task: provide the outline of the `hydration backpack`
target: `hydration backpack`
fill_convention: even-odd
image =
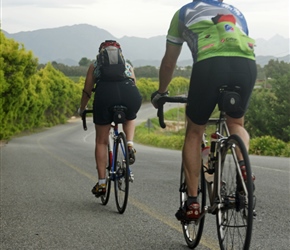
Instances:
[[[107,40],[101,44],[99,48],[99,53],[97,56],[97,65],[95,69],[95,72],[96,80],[109,81],[119,81],[123,80],[127,78],[125,74],[126,64],[125,60],[123,56],[120,44],[115,41],[111,40]]]

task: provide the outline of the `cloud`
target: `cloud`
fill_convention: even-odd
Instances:
[[[16,6],[37,6],[41,7],[46,6],[55,7],[62,6],[77,5],[81,5],[94,4],[98,2],[101,2],[101,0],[97,1],[98,0],[4,0],[4,1],[2,4],[3,7]]]
[[[184,0],[109,0],[7,0],[3,0],[2,7],[2,29],[10,33],[58,27],[83,23],[93,25],[106,30],[116,37],[128,36],[147,37],[162,35],[166,35],[173,14],[182,6],[192,1]],[[289,37],[289,4],[288,0],[265,0],[261,1],[245,0],[229,0],[223,2],[236,6],[242,11],[246,18],[249,26],[250,34],[254,38],[258,38],[262,37],[267,39],[279,34],[285,37]]]

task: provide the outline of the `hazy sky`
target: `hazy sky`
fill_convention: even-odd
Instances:
[[[1,0],[1,28],[9,33],[14,33],[22,31],[31,31],[40,29],[61,27],[62,26],[86,23],[106,30],[116,37],[131,36],[146,38],[161,35],[166,35],[171,19],[176,10],[185,4],[192,1],[180,0]],[[250,34],[253,38],[263,38],[268,39],[277,34],[281,35],[286,38],[289,38],[289,0],[229,0],[224,2],[235,6],[244,13],[248,23]]]

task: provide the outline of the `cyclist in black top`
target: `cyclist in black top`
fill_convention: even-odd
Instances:
[[[98,69],[98,62],[96,59],[95,63],[90,65],[86,76],[79,112],[80,116],[85,109],[90,98],[96,82],[96,73],[98,76],[98,81],[95,88],[95,92],[93,108],[93,121],[95,125],[96,136],[95,149],[95,158],[98,175],[98,183],[93,187],[92,192],[97,198],[106,193],[106,167],[108,163],[107,149],[109,132],[113,121],[113,117],[110,108],[116,105],[122,105],[127,107],[126,116],[126,120],[123,126],[123,130],[126,135],[128,143],[130,165],[133,164],[135,160],[135,150],[133,146],[134,133],[135,129],[135,120],[141,105],[142,99],[138,89],[135,83],[136,81],[133,68],[130,64],[126,62],[124,74],[127,76],[125,79],[110,81],[102,79],[102,74],[99,74]],[[100,47],[100,53],[103,42]]]

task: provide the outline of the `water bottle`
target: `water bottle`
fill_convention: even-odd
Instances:
[[[216,144],[218,137],[219,136],[215,133],[213,133],[211,134],[210,143],[211,146],[210,151],[210,158],[214,163],[215,157],[214,153],[216,152]]]
[[[215,133],[212,133],[210,139],[210,145],[208,155],[208,163],[209,163],[207,168],[207,172],[205,172],[205,178],[207,182],[212,183],[213,183],[214,177],[214,170],[216,158],[215,156],[216,148],[216,144],[218,137],[219,136]]]
[[[210,151],[210,147],[208,146],[207,146],[203,148],[202,151],[202,155],[203,167],[204,165],[207,169],[208,167],[209,155]]]
[[[214,175],[209,173],[208,171],[209,167],[209,162],[210,148],[209,146],[202,148],[202,156],[203,166],[208,170],[204,172],[205,177],[206,181],[210,183],[213,182]]]

